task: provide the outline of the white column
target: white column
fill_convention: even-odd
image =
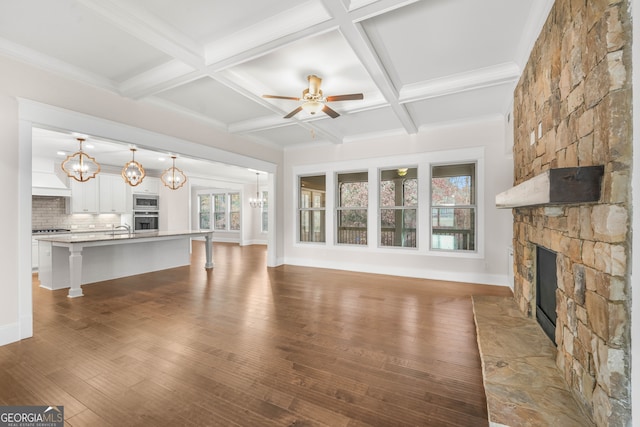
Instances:
[[[213,233],[209,233],[205,235],[205,247],[206,259],[205,268],[208,269],[212,269],[214,266],[212,258],[212,241]]]
[[[69,298],[74,298],[84,296],[81,288],[82,270],[82,245],[71,245],[69,248],[70,253],[69,257],[70,287],[68,295]]]

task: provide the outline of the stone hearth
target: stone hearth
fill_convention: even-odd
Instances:
[[[512,298],[479,296],[473,296],[473,305],[478,343],[482,362],[483,376],[490,425],[519,427],[524,426],[545,426],[586,427],[594,425],[575,400],[567,384],[555,365],[556,349],[535,320],[523,316]]]

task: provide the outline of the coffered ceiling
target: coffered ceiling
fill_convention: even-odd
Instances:
[[[506,113],[512,98],[512,90],[554,0],[424,0],[420,1],[362,0],[135,0],[24,0],[0,2],[0,53],[82,82],[103,88],[141,102],[151,102],[210,123],[223,130],[279,149],[321,143],[344,143],[380,135],[411,134],[430,125]],[[300,97],[310,74],[321,76],[324,96],[363,93],[364,100],[336,101],[329,105],[341,115],[334,119],[322,113],[311,115],[304,110],[288,120],[282,117],[299,106],[299,101],[262,98],[263,94]]]

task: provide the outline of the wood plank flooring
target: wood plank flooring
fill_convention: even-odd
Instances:
[[[74,426],[236,426],[483,426],[488,424],[470,295],[510,295],[508,288],[434,281],[290,266],[267,269],[265,246],[240,247],[233,244],[215,244],[213,272],[204,270],[204,245],[196,241],[191,266],[83,286],[84,298],[67,299],[67,290],[50,291],[39,288],[34,275],[34,337],[0,348],[0,405],[64,405],[67,425]]]

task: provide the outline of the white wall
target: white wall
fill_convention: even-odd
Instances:
[[[125,98],[113,93],[82,85],[4,57],[0,57],[1,80],[0,84],[0,139],[3,152],[0,174],[6,184],[2,186],[1,195],[6,204],[18,209],[4,209],[0,223],[0,231],[4,241],[0,248],[0,269],[4,272],[0,290],[0,346],[32,335],[31,284],[31,129],[33,125],[46,125],[63,130],[70,130],[132,143],[140,142],[147,147],[190,155],[252,168],[274,172],[282,161],[282,152],[225,133],[206,123],[142,102]],[[274,244],[268,248],[276,252],[269,259],[282,259],[282,248]],[[274,186],[282,186],[282,178],[278,176]],[[46,114],[38,105],[47,105]],[[24,105],[28,105],[29,114],[25,115]],[[59,111],[49,106],[60,107]]]
[[[160,200],[159,209],[159,229],[163,231],[179,231],[191,229],[190,216],[190,201],[189,178],[186,184],[179,189],[173,190],[165,186],[161,183],[159,189],[159,196]]]
[[[479,121],[439,127],[421,131],[418,135],[389,137],[338,145],[327,145],[310,149],[289,150],[285,154],[285,212],[285,263],[312,266],[418,277],[501,285],[508,285],[508,249],[512,242],[512,218],[510,210],[499,210],[495,208],[495,195],[513,185],[513,166],[511,157],[505,153],[505,119],[499,116]],[[428,189],[421,183],[428,182],[428,168],[425,162],[429,159],[441,159],[452,154],[459,155],[466,153],[483,152],[484,183],[478,186],[479,195],[478,206],[483,205],[485,215],[479,219],[484,225],[484,239],[479,239],[478,255],[470,255],[434,253],[428,250],[428,234],[423,232],[419,250],[393,248],[378,248],[376,242],[370,242],[369,247],[338,246],[329,241],[325,244],[309,243],[297,243],[296,228],[296,176],[300,173],[309,171],[320,172],[325,168],[331,175],[341,168],[345,171],[366,168],[373,170],[388,162],[397,163],[404,160],[410,165],[418,160],[419,174],[422,166],[424,180],[419,184],[420,198],[428,199]],[[419,216],[423,218],[422,229],[428,221],[428,208],[425,202],[420,208]],[[331,235],[330,226],[332,212],[327,208],[327,236]],[[370,210],[369,217],[376,216],[376,212]],[[370,193],[378,189],[370,188]],[[370,228],[375,222],[370,220]]]
[[[0,287],[0,345],[9,342],[18,340],[20,336],[19,315],[19,260],[26,254],[25,247],[20,247],[19,234],[19,209],[15,208],[20,202],[29,208],[28,218],[31,218],[30,201],[26,204],[25,197],[19,198],[19,190],[17,181],[19,156],[18,151],[18,119],[17,104],[15,100],[5,96],[0,96],[0,145],[3,154],[0,158],[0,179],[5,183],[0,191],[5,208],[1,210],[0,231],[4,244],[0,245],[0,271],[2,271],[2,283]]]

